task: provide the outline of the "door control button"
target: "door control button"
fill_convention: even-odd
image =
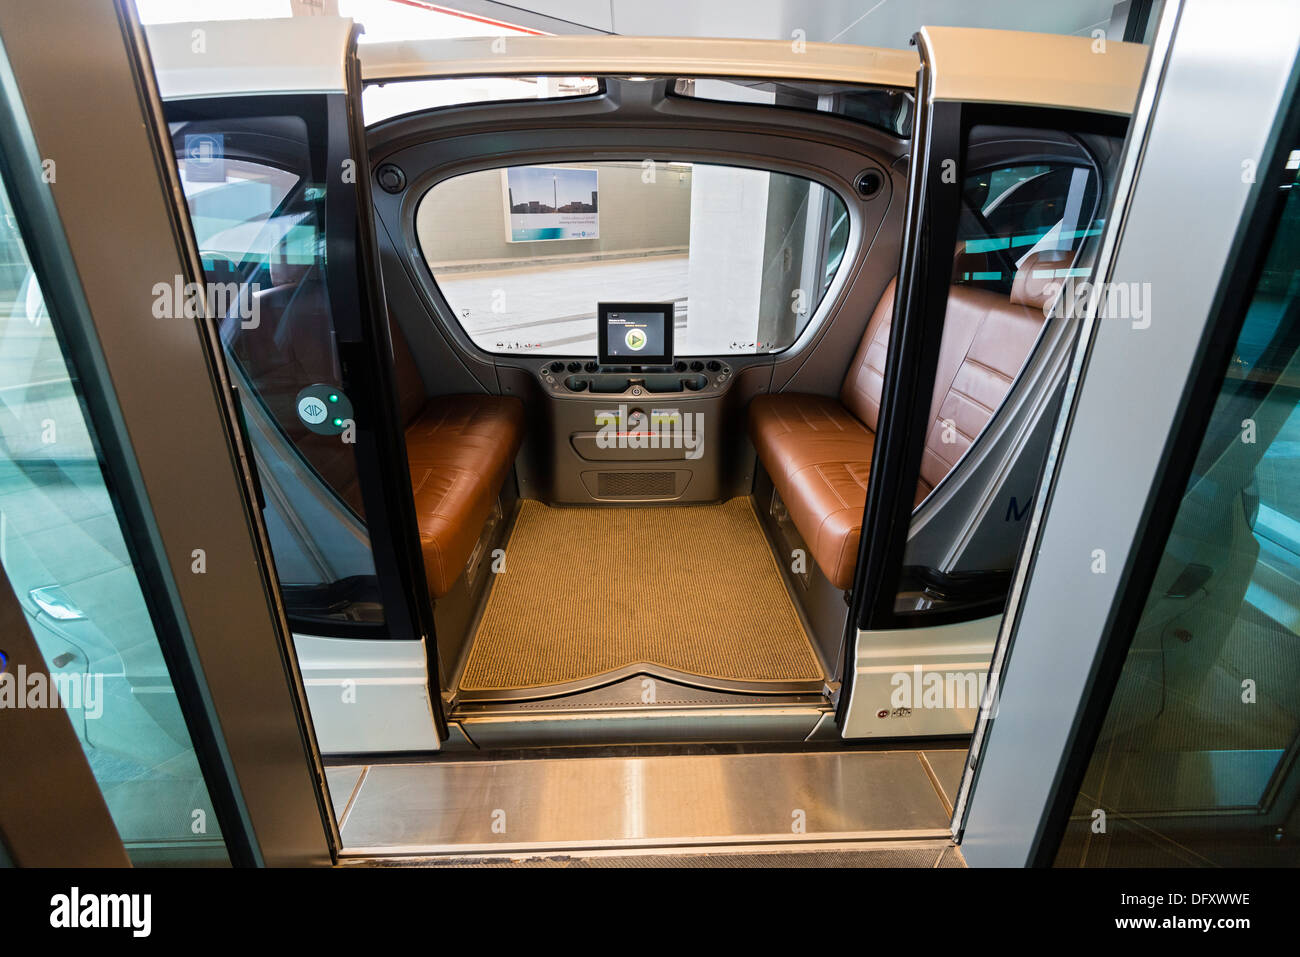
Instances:
[[[354,414],[351,402],[339,387],[325,383],[317,383],[305,388],[298,393],[296,407],[298,417],[309,430],[316,434],[331,436],[340,435],[352,420]]]
[[[308,426],[319,425],[324,422],[328,414],[328,408],[325,403],[314,395],[309,395],[300,399],[298,403],[298,415]]]

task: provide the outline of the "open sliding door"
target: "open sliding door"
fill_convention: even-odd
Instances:
[[[7,855],[18,864],[151,863],[328,864],[339,842],[271,563],[247,445],[203,291],[201,266],[177,199],[180,193],[145,40],[130,2],[91,4],[57,0],[34,9],[0,5],[0,172],[4,179],[5,319],[0,364],[0,584],[16,601],[4,601],[0,673],[47,687],[36,715],[1,707],[8,787],[0,799]],[[91,833],[107,809],[120,842],[115,849]],[[79,743],[95,783],[66,761],[68,741]],[[65,823],[57,843],[44,844],[41,825],[61,815]],[[36,803],[29,817],[11,817],[17,802]],[[81,851],[64,842],[86,839]]]
[[[270,544],[323,752],[436,750],[442,738],[436,668],[430,668],[433,628],[396,398],[390,333],[378,268],[356,49],[358,31],[349,20],[313,17],[266,21],[253,36],[228,23],[165,25],[148,30],[175,157],[212,299],[216,297],[221,340],[252,448]],[[294,69],[266,69],[295,56]]]
[[[1100,54],[1084,39],[925,28],[916,36],[921,56],[904,245],[884,373],[879,427],[870,472],[837,718],[844,738],[969,735],[982,701],[996,685],[989,664],[1044,463],[1079,326],[1071,304],[1057,299],[1066,278],[1087,272],[1109,209],[1115,169],[1147,48],[1116,42]],[[1021,67],[1032,59],[1016,54],[1020,42],[1051,49],[1050,66]]]

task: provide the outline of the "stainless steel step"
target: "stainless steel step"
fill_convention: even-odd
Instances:
[[[949,813],[919,750],[842,752],[693,754],[464,760],[451,756],[421,763],[338,767],[329,772],[348,796],[335,794],[346,856],[462,854],[510,851],[595,850],[948,839]]]
[[[957,847],[947,840],[889,841],[830,844],[815,843],[716,848],[687,848],[599,851],[570,851],[545,854],[529,853],[484,853],[473,855],[450,854],[410,858],[376,857],[349,858],[340,863],[351,866],[394,866],[473,868],[664,868],[673,867],[696,868],[964,868],[966,864]]]

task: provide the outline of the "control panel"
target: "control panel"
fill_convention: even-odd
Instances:
[[[634,397],[676,394],[715,394],[724,390],[732,377],[732,370],[728,364],[718,359],[680,359],[668,366],[603,366],[595,360],[557,359],[548,361],[537,368],[537,375],[549,394],[566,397],[585,396],[615,396]]]

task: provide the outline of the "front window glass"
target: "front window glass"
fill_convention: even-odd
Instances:
[[[592,95],[600,92],[601,81],[594,77],[570,76],[507,76],[497,77],[436,78],[367,83],[362,92],[362,105],[365,124],[372,125],[394,117],[443,107],[502,101],[554,99]]]
[[[807,179],[759,169],[649,160],[642,162],[568,163],[493,169],[461,175],[435,185],[422,199],[415,219],[420,248],[453,315],[476,345],[489,352],[596,356],[597,304],[602,301],[672,302],[675,308],[675,350],[678,355],[773,353],[790,347],[805,329],[847,253],[850,219],[837,194]]]
[[[196,167],[183,160],[180,165],[183,186],[191,212],[191,219],[198,243],[207,258],[236,263],[242,261],[254,246],[278,208],[300,179],[296,173],[264,164],[240,160],[225,160],[222,180],[208,176],[190,177]]]
[[[899,137],[911,136],[914,97],[911,90],[882,87],[862,87],[847,84],[802,80],[730,79],[714,78],[676,78],[671,89],[675,95],[705,100],[739,103],[761,103],[780,107],[830,113],[884,130]]]

